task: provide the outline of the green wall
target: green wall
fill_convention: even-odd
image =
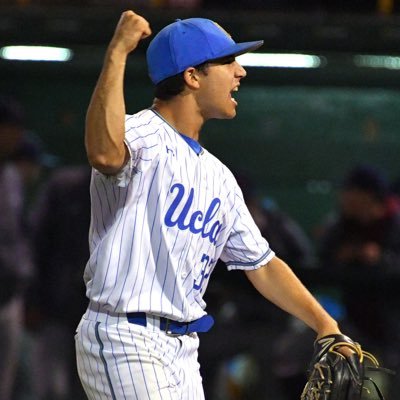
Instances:
[[[259,186],[260,194],[273,197],[279,205],[300,222],[309,233],[317,223],[334,205],[334,187],[350,167],[356,163],[368,161],[385,169],[393,179],[400,175],[400,164],[398,155],[400,147],[400,91],[375,88],[350,88],[283,86],[265,86],[258,82],[245,81],[236,96],[239,102],[238,115],[234,120],[222,121],[210,121],[204,126],[201,143],[232,169],[247,170]],[[98,72],[78,72],[66,74],[53,65],[44,70],[14,71],[2,71],[0,78],[0,91],[14,94],[25,104],[28,118],[28,125],[44,140],[48,151],[59,156],[64,164],[73,164],[85,162],[83,136],[85,112]],[[127,74],[126,85],[127,110],[132,113],[150,104],[152,99],[152,88],[148,79],[144,74],[136,74],[131,71]]]
[[[232,168],[246,169],[260,185],[260,193],[274,197],[280,206],[300,221],[307,230],[311,231],[319,220],[334,207],[335,189],[345,173],[355,164],[369,162],[387,171],[391,179],[400,176],[400,99],[399,92],[379,89],[303,87],[268,87],[243,85],[239,93],[239,112],[237,118],[231,121],[212,121],[206,128],[203,137],[204,144]]]

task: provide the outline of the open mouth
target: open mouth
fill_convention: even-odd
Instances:
[[[235,87],[231,92],[231,98],[232,102],[236,105],[238,104],[236,100],[233,96],[234,91],[235,92],[238,92],[239,88],[237,87]]]

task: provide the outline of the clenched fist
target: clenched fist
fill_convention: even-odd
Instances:
[[[110,44],[110,47],[121,52],[122,53],[127,54],[134,50],[138,46],[139,41],[151,35],[151,31],[150,26],[146,19],[130,10],[123,12],[117,26]]]

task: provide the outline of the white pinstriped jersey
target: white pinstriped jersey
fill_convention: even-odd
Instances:
[[[244,203],[242,193],[231,172],[216,158],[192,139],[182,136],[152,109],[146,109],[134,115],[126,115],[126,142],[132,158],[118,176],[107,177],[93,169],[91,185],[92,217],[89,238],[91,255],[86,267],[84,276],[89,299],[110,311],[122,313],[140,311],[168,317],[180,321],[191,321],[204,315],[205,304],[203,297],[212,271],[219,258],[226,263],[229,269],[254,269],[268,262],[274,255],[267,242],[261,235]]]

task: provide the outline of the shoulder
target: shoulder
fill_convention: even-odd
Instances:
[[[236,184],[236,180],[233,174],[229,168],[218,158],[211,153],[206,149],[203,146],[203,153],[204,151],[203,157],[207,157],[207,164],[213,166],[214,170],[216,170],[219,174],[224,176],[225,178],[231,182],[235,182]]]
[[[149,125],[153,124],[158,121],[157,120],[156,115],[150,110],[152,109],[144,109],[134,114],[126,114],[125,119],[125,124],[126,128],[134,128],[138,129],[143,127],[144,128]]]
[[[172,134],[171,129],[168,124],[150,109],[146,109],[134,114],[127,114],[125,117],[125,133],[126,141],[133,147],[141,147],[140,144],[155,145],[159,143],[170,139]]]

